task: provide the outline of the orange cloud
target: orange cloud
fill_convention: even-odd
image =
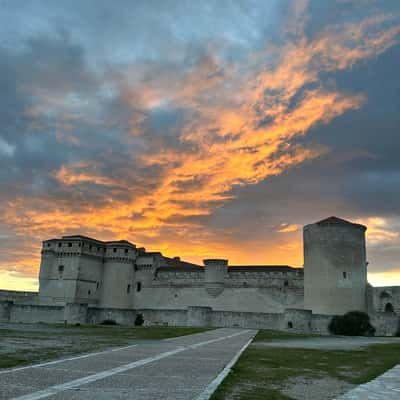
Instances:
[[[358,62],[377,56],[397,42],[400,28],[390,26],[392,16],[382,15],[355,22],[328,27],[315,38],[308,38],[304,32],[304,25],[307,20],[307,2],[294,1],[295,8],[289,19],[291,28],[283,32],[286,42],[281,48],[269,46],[256,53],[249,55],[247,63],[226,65],[216,54],[210,53],[182,75],[176,71],[151,70],[147,65],[131,65],[123,74],[126,79],[122,97],[126,104],[136,110],[130,120],[130,136],[144,141],[143,152],[126,160],[128,170],[135,174],[138,165],[146,169],[157,167],[162,171],[151,187],[131,186],[121,179],[102,174],[96,164],[85,160],[65,165],[53,173],[61,186],[71,190],[80,185],[89,183],[110,188],[109,196],[100,204],[82,204],[76,209],[72,200],[62,202],[45,197],[37,200],[17,199],[7,207],[4,220],[22,234],[31,235],[35,240],[66,231],[85,229],[86,234],[93,234],[101,238],[120,237],[156,246],[170,254],[179,254],[194,260],[206,256],[224,253],[231,256],[233,263],[250,262],[248,252],[223,241],[214,242],[217,236],[204,234],[202,225],[193,218],[209,215],[232,198],[232,191],[235,187],[257,183],[307,161],[322,156],[328,149],[320,147],[302,147],[294,141],[307,134],[314,125],[327,123],[348,111],[361,107],[366,98],[361,94],[344,93],[321,81],[320,73],[346,69]],[[192,110],[192,116],[185,119],[178,138],[182,148],[167,147],[160,149],[145,137],[144,126],[151,110],[162,106]],[[258,252],[253,262],[267,256],[269,260],[288,259],[288,248],[291,253],[290,259],[297,264],[301,263],[300,245],[291,241],[279,244],[273,251],[269,246],[267,254]],[[298,230],[298,225],[284,225],[277,232],[293,233]],[[127,193],[123,199],[113,197],[114,188]]]

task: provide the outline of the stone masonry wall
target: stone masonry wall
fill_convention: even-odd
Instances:
[[[152,309],[140,309],[136,310],[124,309],[108,309],[93,307],[89,307],[85,304],[72,303],[65,306],[29,305],[17,304],[7,301],[0,301],[0,322],[27,323],[60,323],[81,324],[86,323],[99,324],[106,320],[112,320],[119,324],[126,325],[134,325],[135,320],[138,313],[144,314],[144,325],[187,326],[230,327],[238,327],[252,329],[268,329],[286,331],[297,333],[311,333],[323,335],[329,335],[328,326],[332,316],[312,314],[310,310],[296,309],[287,309],[282,313],[239,312],[233,311],[218,311],[206,306],[204,307],[194,306],[187,309],[170,309],[166,310]],[[400,319],[395,313],[375,313],[370,315],[372,324],[376,329],[376,336],[393,336],[399,333],[400,327]]]

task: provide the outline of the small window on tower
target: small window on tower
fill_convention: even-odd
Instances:
[[[289,284],[288,280],[285,280],[284,283],[284,285],[286,288]]]
[[[58,244],[58,247],[61,247],[62,245],[62,243],[60,241]]]
[[[137,292],[140,292],[141,290],[141,282],[137,282],[136,288]]]
[[[47,243],[47,246],[50,247],[51,245],[51,243]]]
[[[128,254],[128,249],[125,249],[125,254]]]
[[[92,245],[90,245],[89,248],[90,252],[92,249]]]
[[[116,253],[117,251],[117,249],[115,248],[113,248],[113,252]]]
[[[127,286],[127,293],[129,294],[131,289],[131,285],[129,283]]]
[[[91,290],[88,290],[88,295],[91,295]]]
[[[58,267],[59,277],[61,278],[63,274],[64,270],[64,266],[63,265],[59,265]]]
[[[72,243],[70,241],[68,244],[68,247],[72,247]]]
[[[347,279],[347,272],[345,271],[343,271],[343,279]]]
[[[96,287],[96,289],[99,289],[99,282],[97,282]]]

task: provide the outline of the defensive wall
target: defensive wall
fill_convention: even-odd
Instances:
[[[280,265],[256,266],[252,265],[228,266],[227,259],[206,259],[203,266],[181,261],[179,257],[164,257],[160,252],[149,252],[124,240],[105,242],[79,235],[44,240],[39,279],[39,293],[10,291],[0,291],[0,321],[12,322],[77,323],[99,323],[109,320],[126,325],[134,324],[137,314],[141,312],[147,325],[195,326],[261,328],[307,333],[327,334],[328,324],[334,314],[340,315],[352,310],[367,311],[379,335],[393,335],[399,331],[400,300],[400,286],[374,288],[367,283],[367,265],[365,239],[366,227],[333,216],[304,227],[304,269]]]
[[[205,260],[205,267],[198,267],[187,270],[186,268],[158,268],[152,278],[142,283],[140,291],[135,288],[133,304],[135,309],[178,309],[185,310],[189,307],[199,306],[204,307],[210,307],[215,310],[242,312],[281,313],[287,308],[303,308],[304,291],[303,286],[303,269],[284,266],[253,266],[239,267],[233,266],[227,267],[226,260]]]
[[[23,323],[37,323],[98,324],[110,319],[121,325],[134,325],[137,314],[142,314],[145,326],[187,326],[222,327],[238,327],[252,329],[268,329],[300,333],[311,333],[323,335],[329,335],[328,326],[332,315],[313,314],[310,310],[288,308],[281,313],[246,312],[214,310],[210,307],[191,306],[186,309],[139,309],[135,310],[129,309],[108,309],[96,307],[90,307],[86,304],[69,303],[64,306],[57,306],[14,304],[10,301],[0,301],[0,322]],[[399,333],[400,325],[400,317],[394,313],[380,312],[370,314],[372,324],[376,329],[376,336],[393,336]]]
[[[38,292],[22,291],[4,290],[0,290],[0,301],[14,301],[26,303],[34,303],[36,302],[38,297]]]

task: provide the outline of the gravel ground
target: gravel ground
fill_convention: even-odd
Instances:
[[[281,392],[294,399],[301,400],[330,400],[349,391],[356,386],[340,380],[329,377],[314,379],[299,376],[293,379],[288,380],[283,387],[280,388]]]
[[[319,338],[310,338],[286,340],[273,340],[269,342],[254,342],[252,346],[261,347],[274,347],[297,348],[309,349],[332,350],[358,350],[370,345],[379,344],[400,343],[400,338],[387,337],[323,337]]]

